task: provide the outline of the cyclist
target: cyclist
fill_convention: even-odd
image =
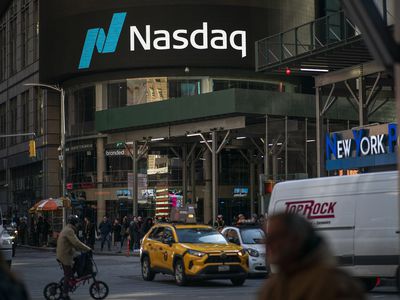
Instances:
[[[61,263],[63,267],[64,275],[64,284],[62,293],[64,299],[69,300],[69,283],[72,278],[74,274],[73,267],[74,261],[75,251],[78,250],[85,252],[89,252],[93,250],[80,241],[76,235],[77,227],[79,224],[79,217],[75,215],[70,215],[68,218],[68,223],[61,232],[58,238],[57,245],[57,258]]]

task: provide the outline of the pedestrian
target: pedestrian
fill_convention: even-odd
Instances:
[[[89,217],[85,217],[84,220],[84,236],[85,244],[89,246],[91,249],[95,249],[94,248],[96,237],[96,226],[90,221]]]
[[[137,251],[140,249],[140,242],[143,236],[142,235],[143,219],[140,215],[137,220],[139,220],[138,221],[134,229],[134,235],[135,233],[134,242],[134,250]]]
[[[138,219],[135,215],[130,223],[129,228],[129,239],[130,241],[129,250],[132,251],[134,250],[135,240],[135,235],[136,237],[135,230],[135,226],[136,228],[138,221]]]
[[[222,231],[225,226],[225,223],[222,215],[220,215],[222,214],[218,215],[216,220],[213,225],[215,229],[216,228],[220,233]]]
[[[42,235],[42,246],[47,246],[48,244],[48,238],[51,231],[51,226],[47,219],[48,218],[43,218]]]
[[[122,252],[123,246],[124,246],[124,242],[128,239],[129,235],[129,223],[128,218],[129,217],[125,216],[122,221],[121,228],[121,236],[120,251],[118,252]]]
[[[64,279],[62,293],[62,299],[66,300],[70,299],[68,295],[69,293],[69,283],[71,279],[74,275],[73,267],[74,261],[75,251],[78,250],[85,252],[92,251],[92,249],[80,241],[77,236],[77,228],[80,222],[79,217],[75,215],[68,216],[68,223],[61,232],[58,238],[56,252],[57,258],[61,263],[63,268],[64,274]]]
[[[278,272],[269,278],[266,282],[261,291],[259,300],[279,300],[283,299],[288,300],[334,300],[338,299],[355,300],[361,300],[365,298],[359,285],[346,273],[335,265],[335,261],[322,237],[317,234],[310,223],[304,218],[298,215],[292,214],[279,214],[268,218],[267,224],[266,242],[267,252],[267,261],[273,266],[277,268]]]
[[[244,215],[245,214],[239,214],[237,218],[237,225],[239,225],[245,223],[246,223],[246,219]]]
[[[28,300],[29,298],[27,291],[25,287],[21,281],[17,279],[15,275],[11,272],[8,265],[0,254],[0,300]]]
[[[107,217],[108,216],[104,216],[103,220],[100,224],[99,226],[99,230],[101,238],[101,251],[103,251],[104,245],[107,242],[108,250],[111,251],[111,240],[112,226],[110,222]]]
[[[18,228],[18,232],[19,242],[21,245],[25,245],[26,243],[27,234],[28,228],[26,221],[26,220],[23,216],[20,220],[20,222]]]
[[[117,218],[116,220],[115,218],[114,223],[112,228],[113,234],[113,246],[114,248],[118,245],[119,248],[120,247],[121,239],[121,231],[122,227]],[[118,252],[120,250],[118,247]]]
[[[43,236],[45,230],[44,228],[45,226],[43,216],[39,216],[36,228],[37,232],[38,242],[38,246],[41,247],[43,246],[44,237]]]
[[[149,217],[148,217],[142,227],[141,237],[144,237],[150,230],[153,227],[154,223],[153,218]]]

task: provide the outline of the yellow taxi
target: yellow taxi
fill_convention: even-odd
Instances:
[[[140,253],[143,280],[152,281],[157,273],[169,274],[174,276],[177,284],[182,286],[193,280],[230,279],[233,285],[238,286],[243,285],[247,277],[248,269],[248,253],[241,247],[235,244],[230,243],[216,230],[211,227],[203,225],[187,224],[156,224],[143,239]]]

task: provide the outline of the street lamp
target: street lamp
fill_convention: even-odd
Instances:
[[[65,90],[57,85],[52,85],[37,83],[25,83],[24,86],[40,87],[41,88],[53,90],[59,92],[61,96],[61,128],[60,132],[61,138],[61,142],[60,147],[62,159],[59,160],[61,160],[62,175],[62,197],[65,197],[66,193],[66,178],[65,155],[65,122],[66,124],[65,117]],[[64,220],[63,224],[65,221],[65,216],[63,216]]]

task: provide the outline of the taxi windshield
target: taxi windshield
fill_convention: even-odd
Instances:
[[[179,242],[182,243],[205,244],[227,244],[227,242],[223,236],[217,231],[213,229],[209,228],[188,228],[184,229],[178,229],[176,230]]]

